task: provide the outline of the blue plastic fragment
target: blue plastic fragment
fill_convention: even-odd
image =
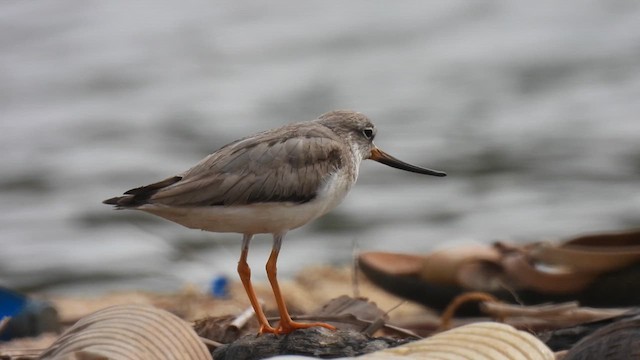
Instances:
[[[51,303],[42,300],[32,299],[8,289],[0,287],[0,319],[4,317],[10,317],[10,320],[6,326],[0,333],[0,341],[5,341],[21,337],[36,336],[45,332],[58,332],[60,328],[58,313]]]
[[[213,278],[211,282],[211,286],[210,290],[213,297],[220,298],[225,298],[229,297],[229,281],[227,277],[223,275],[221,275]]]
[[[5,288],[0,287],[0,318],[5,317],[13,317],[19,313],[24,307],[28,301],[26,297],[20,294]]]

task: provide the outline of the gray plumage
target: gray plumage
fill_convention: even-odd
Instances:
[[[374,127],[364,115],[348,111],[335,111],[323,115],[316,120],[288,125],[238,140],[221,148],[184,173],[153,184],[129,190],[124,196],[108,199],[103,202],[123,208],[135,207],[149,203],[185,207],[245,205],[254,203],[275,202],[286,202],[303,203],[315,199],[318,190],[332,173],[344,166],[352,167],[347,170],[353,177],[357,176],[356,164],[346,157],[354,157],[353,150],[341,137],[350,136],[352,131],[361,138],[362,129]],[[372,139],[362,138],[363,145],[367,150]]]

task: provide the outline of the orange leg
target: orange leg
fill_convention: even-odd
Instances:
[[[271,254],[266,265],[266,271],[274,293],[280,315],[279,325],[276,329],[276,334],[287,334],[292,332],[297,329],[303,329],[317,326],[324,327],[331,330],[337,330],[334,326],[324,323],[299,323],[292,320],[288,312],[277,281],[277,269],[276,264],[282,241],[284,234],[274,234],[274,242]]]
[[[244,234],[241,255],[239,260],[237,270],[239,274],[240,278],[254,310],[260,325],[259,333],[275,333],[277,330],[271,327],[262,309],[252,285],[250,278],[251,276],[251,271],[247,262],[248,250],[249,245],[252,235]]]

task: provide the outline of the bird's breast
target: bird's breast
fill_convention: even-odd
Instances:
[[[321,207],[321,212],[318,217],[323,215],[330,211],[342,202],[357,179],[357,167],[355,173],[346,169],[339,170],[332,174],[327,180],[322,188],[318,192],[318,196],[312,201],[317,201]]]

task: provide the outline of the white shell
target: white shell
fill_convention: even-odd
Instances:
[[[367,360],[382,359],[388,360],[392,359],[405,360],[411,359],[474,360],[551,360],[555,359],[553,352],[543,343],[532,335],[526,332],[518,330],[508,325],[491,322],[482,322],[467,325],[444,332],[425,339],[394,348],[384,350],[358,357],[357,359]]]
[[[103,359],[118,360],[157,359],[213,360],[210,354],[191,326],[176,316],[164,310],[142,305],[118,305],[100,310],[81,319],[69,329],[59,338],[42,354],[40,359]]]

